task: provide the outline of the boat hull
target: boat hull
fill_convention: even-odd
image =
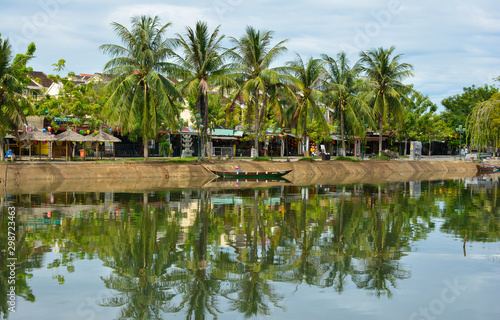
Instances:
[[[476,167],[478,171],[483,172],[493,172],[499,169],[495,166],[486,164],[476,164]]]
[[[274,171],[268,172],[253,172],[237,171],[233,172],[223,171],[219,171],[211,170],[211,172],[223,178],[230,179],[273,179],[282,177],[287,174],[293,170]]]

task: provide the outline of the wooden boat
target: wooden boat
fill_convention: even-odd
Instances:
[[[223,171],[209,170],[213,173],[223,178],[234,179],[238,178],[245,179],[273,179],[281,177],[291,172],[293,170],[273,171],[264,171],[250,172],[238,170],[236,171]]]
[[[478,171],[483,172],[493,172],[499,169],[496,166],[482,163],[479,164],[476,164],[476,167]]]

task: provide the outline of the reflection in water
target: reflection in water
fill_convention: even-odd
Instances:
[[[412,276],[412,268],[402,261],[412,250],[412,244],[425,238],[435,227],[435,219],[442,219],[441,231],[469,241],[500,241],[499,211],[497,207],[498,189],[495,180],[487,187],[460,181],[403,183],[380,186],[367,185],[298,187],[285,185],[262,189],[226,189],[180,190],[138,194],[91,193],[84,194],[70,193],[27,195],[18,195],[2,200],[18,209],[17,222],[20,228],[16,236],[17,271],[16,294],[26,300],[34,302],[35,298],[28,282],[33,270],[42,267],[42,257],[46,251],[59,251],[59,258],[45,265],[52,270],[53,278],[64,287],[63,266],[70,273],[79,272],[74,261],[98,258],[113,272],[100,278],[113,294],[99,301],[100,306],[118,309],[120,319],[162,319],[169,313],[182,313],[189,319],[215,318],[225,312],[236,312],[247,318],[269,315],[278,309],[285,310],[285,295],[279,288],[280,283],[293,284],[295,292],[303,286],[327,287],[341,294],[350,283],[373,296],[391,298],[399,284]],[[6,294],[9,269],[2,263],[0,276],[1,314],[8,315]],[[6,259],[5,240],[1,245],[2,262]],[[1,237],[6,238],[6,223],[2,223]],[[8,220],[4,209],[1,221]]]

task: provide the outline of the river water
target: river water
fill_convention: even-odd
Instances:
[[[331,319],[500,319],[500,214],[498,176],[484,176],[456,180],[404,182],[379,185],[328,185],[300,187],[285,183],[258,184],[241,181],[224,181],[207,188],[167,190],[137,193],[71,192],[8,195],[2,199],[0,315],[13,319]],[[8,224],[9,220],[15,223],[15,250],[8,250]],[[15,261],[15,299],[12,305],[10,280],[10,261]]]

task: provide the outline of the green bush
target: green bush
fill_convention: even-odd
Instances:
[[[310,157],[305,157],[301,158],[297,161],[307,161],[314,162],[315,160],[314,158]]]
[[[339,156],[334,159],[337,161],[345,161],[358,162],[362,161],[360,159],[348,157],[343,156]]]
[[[253,158],[253,161],[269,161],[270,159],[270,157],[257,157]]]
[[[376,156],[370,159],[371,160],[381,159],[384,160],[390,160],[390,158],[384,155],[378,155],[380,156]]]
[[[176,158],[165,160],[168,162],[178,163],[189,162],[193,162],[198,160],[198,158],[196,157],[188,157],[184,158]]]

